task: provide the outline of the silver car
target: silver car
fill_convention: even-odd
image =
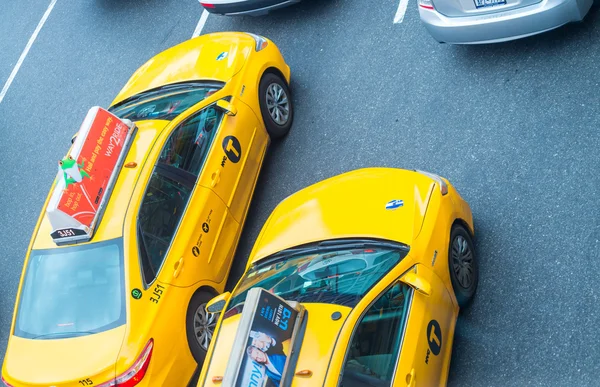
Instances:
[[[478,44],[502,42],[521,38],[545,32],[554,29],[571,22],[581,21],[589,11],[594,0],[418,0],[420,16],[430,34],[439,42],[455,44]]]

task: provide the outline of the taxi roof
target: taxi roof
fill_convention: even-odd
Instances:
[[[139,165],[135,168],[122,168],[115,183],[113,191],[106,206],[104,214],[90,242],[114,239],[123,235],[123,224],[126,212],[142,169],[148,156],[150,149],[158,136],[169,122],[161,120],[136,121],[137,131],[124,163],[135,162]],[[58,248],[51,236],[53,228],[46,214],[47,201],[43,210],[44,214],[33,242],[32,249],[47,249]],[[56,180],[51,187],[49,198],[52,193],[56,184]]]

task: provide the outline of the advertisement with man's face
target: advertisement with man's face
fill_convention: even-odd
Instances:
[[[272,386],[279,387],[282,379],[289,355],[291,341],[298,313],[286,303],[266,291],[262,290],[244,349],[244,355],[235,387],[261,387]]]

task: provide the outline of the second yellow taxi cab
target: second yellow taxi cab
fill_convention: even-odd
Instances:
[[[107,110],[92,108],[66,157],[59,162],[59,172],[37,223],[26,255],[1,377],[5,386],[186,386],[199,364],[204,360],[216,321],[203,307],[213,297],[223,291],[270,139],[286,135],[293,121],[293,109],[289,90],[290,70],[277,47],[269,39],[246,33],[222,33],[200,36],[158,54],[137,70]]]
[[[293,386],[300,387],[324,386],[365,387],[446,385],[458,312],[473,298],[478,282],[478,268],[473,245],[473,220],[470,208],[448,181],[431,173],[394,169],[376,168],[353,171],[321,182],[288,197],[271,214],[260,234],[249,259],[246,272],[232,293],[225,293],[208,302],[208,310],[222,313],[201,374],[198,386],[238,385],[225,375],[242,375],[231,371],[232,360],[245,356],[254,364],[247,368],[247,385]],[[304,320],[294,335],[282,342],[265,330],[252,332],[247,345],[236,344],[236,332],[243,330],[253,312],[248,305],[250,289],[261,288],[287,302],[286,306],[259,310],[256,314],[270,319],[280,333],[282,310],[300,304]]]

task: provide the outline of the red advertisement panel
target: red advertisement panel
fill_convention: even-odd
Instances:
[[[90,227],[93,221],[106,190],[108,184],[124,145],[128,132],[128,127],[116,117],[104,109],[98,109],[82,147],[78,155],[69,155],[58,163],[62,171],[65,187],[58,204],[57,209],[70,216],[84,225]]]

